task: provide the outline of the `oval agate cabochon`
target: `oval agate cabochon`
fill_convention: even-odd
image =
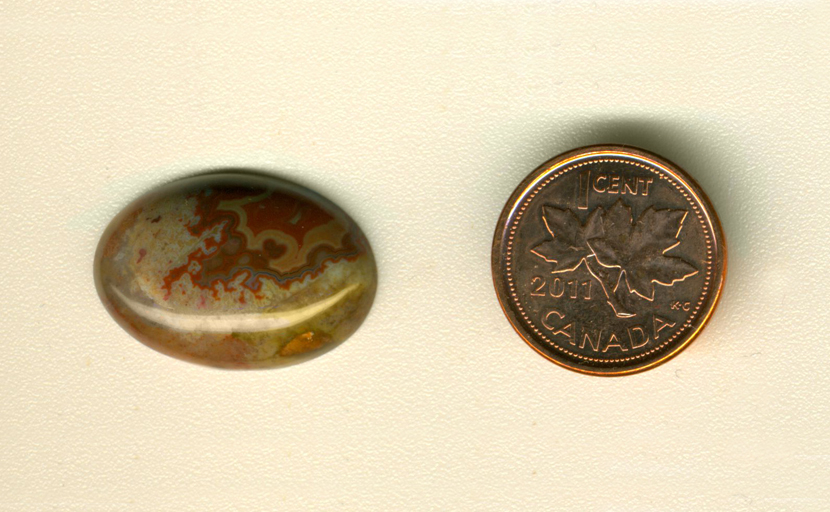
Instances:
[[[95,278],[98,292],[108,311],[125,330],[153,349],[184,360],[223,368],[264,368],[296,363],[320,354],[344,341],[360,326],[371,306],[376,288],[376,266],[369,244],[358,226],[337,206],[308,189],[273,177],[246,173],[215,173],[183,179],[158,188],[133,202],[110,223],[99,244],[95,261]]]

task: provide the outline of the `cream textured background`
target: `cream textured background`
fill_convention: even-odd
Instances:
[[[413,510],[730,510],[828,510],[830,506],[830,317],[828,310],[830,75],[830,13],[822,2],[367,2],[194,2],[87,2],[0,1],[0,220],[3,329],[0,336],[0,511]],[[93,287],[91,256],[104,226],[127,202],[160,183],[219,166],[251,166],[285,176],[322,192],[358,219],[375,248],[382,280],[375,306],[361,330],[339,349],[309,363],[277,371],[227,372],[194,366],[159,355],[131,339],[105,314]],[[635,144],[674,160],[700,181],[718,209],[729,243],[729,272],[721,305],[701,337],[677,359],[648,373],[617,379],[592,378],[565,371],[540,357],[515,335],[500,311],[490,282],[489,253],[495,221],[512,188],[541,162],[564,150],[599,141]]]

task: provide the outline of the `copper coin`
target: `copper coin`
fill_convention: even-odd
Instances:
[[[500,216],[493,243],[492,266],[495,288],[504,313],[520,336],[539,353],[559,365],[580,372],[598,375],[621,375],[646,370],[670,359],[691,343],[710,317],[721,293],[726,269],[726,248],[723,233],[713,207],[699,186],[678,166],[649,152],[625,146],[605,145],[577,149],[548,161],[526,178],[513,193]]]

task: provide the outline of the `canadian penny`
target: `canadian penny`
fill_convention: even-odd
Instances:
[[[709,319],[720,297],[726,270],[726,247],[721,227],[713,207],[697,183],[677,165],[646,151],[626,146],[603,145],[576,149],[546,162],[523,181],[508,200],[497,225],[492,252],[492,268],[495,287],[503,311],[518,334],[541,355],[566,368],[593,375],[624,375],[649,369],[673,357],[690,344]]]

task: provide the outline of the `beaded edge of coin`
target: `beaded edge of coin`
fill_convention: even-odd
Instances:
[[[562,154],[544,163],[523,180],[510,196],[499,218],[493,242],[491,259],[493,280],[501,307],[514,329],[530,346],[544,357],[561,366],[582,373],[605,376],[625,375],[645,371],[665,362],[677,355],[693,341],[707,323],[720,299],[726,272],[726,245],[722,229],[714,209],[700,186],[678,166],[648,151],[622,145],[599,145],[580,148]],[[658,179],[669,181],[688,203],[700,222],[706,239],[706,274],[701,293],[692,313],[670,338],[656,347],[635,355],[617,358],[591,358],[571,351],[548,338],[528,316],[517,296],[513,262],[514,242],[521,219],[531,202],[545,187],[570,171],[592,163],[609,162],[634,165],[656,174]],[[541,342],[545,342],[554,351],[548,352]],[[587,187],[585,205],[578,208],[587,210]],[[678,337],[682,338],[681,342],[671,345]],[[655,357],[647,358],[662,351],[666,352]],[[679,235],[685,215],[680,220]],[[664,252],[680,244],[680,240]],[[582,260],[571,271],[582,265]],[[665,284],[655,280],[653,284]]]

